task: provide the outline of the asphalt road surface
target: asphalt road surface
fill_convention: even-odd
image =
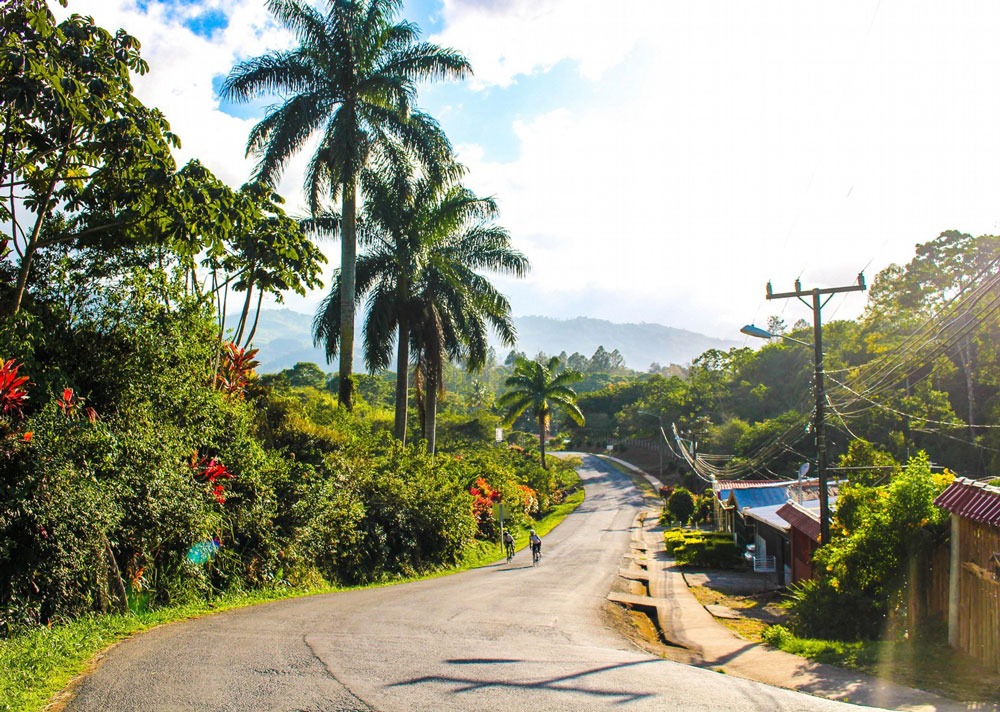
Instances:
[[[630,538],[629,530],[643,503],[631,482],[595,457],[586,456],[581,472],[587,491],[586,501],[544,540],[542,562],[533,568],[529,551],[519,551],[510,566],[503,562],[465,573],[396,586],[310,597],[258,606],[158,628],[121,643],[80,685],[69,710],[479,710],[767,710],[842,710],[858,708],[656,658],[638,650],[603,623],[602,607]]]

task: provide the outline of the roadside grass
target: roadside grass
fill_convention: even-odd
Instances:
[[[651,483],[639,473],[604,455],[598,455],[600,459],[628,477],[642,494],[644,498],[653,499],[662,504],[661,499]]]
[[[91,615],[63,624],[0,640],[0,712],[34,712],[44,709],[76,677],[86,670],[96,656],[114,644],[132,635],[159,625],[186,620],[233,609],[285,599],[347,590],[346,587],[314,586],[307,588],[280,588],[222,595],[211,601],[201,601],[139,613]],[[377,585],[387,585],[441,576],[487,565],[502,557],[502,551],[496,543],[476,541],[457,566],[430,573],[388,581]],[[584,491],[577,476],[575,490],[533,526],[540,537],[551,531],[584,500]],[[518,549],[527,545],[527,529],[516,533]]]
[[[742,638],[752,642],[761,642],[765,630],[771,625],[784,619],[787,615],[783,611],[779,602],[778,595],[774,592],[740,595],[726,594],[706,586],[689,585],[689,589],[701,605],[723,605],[741,615],[736,619],[716,618],[716,622],[721,623]]]
[[[464,559],[456,569],[451,569],[448,573],[480,567],[494,563],[503,558],[504,554],[501,542],[488,542],[477,540],[474,545],[466,550]],[[539,536],[543,537],[555,528],[565,517],[579,506],[584,500],[585,493],[582,487],[578,487],[564,499],[562,503],[553,507],[545,517],[533,524],[533,528]],[[514,527],[510,530],[515,540],[515,548],[518,552],[527,547],[529,530],[523,527]]]
[[[185,620],[223,611],[282,599],[334,591],[334,587],[318,587],[306,589],[295,588],[272,589],[247,593],[223,595],[209,602],[203,601],[132,614],[110,614],[85,616],[68,623],[34,630],[28,633],[0,641],[0,710],[16,712],[43,709],[54,695],[85,669],[89,661],[98,653],[132,634],[166,623]]]
[[[963,702],[995,703],[1000,695],[1000,674],[988,668],[978,661],[953,649],[944,642],[937,640],[867,641],[834,641],[800,638],[788,633],[776,637],[772,644],[782,650],[815,661],[854,670],[899,684],[928,691]]]
[[[924,690],[964,702],[995,702],[1000,696],[1000,674],[985,667],[982,663],[951,648],[943,641],[936,638],[893,641],[835,641],[797,637],[781,624],[788,620],[787,605],[777,591],[742,595],[723,592],[706,586],[689,585],[691,592],[702,605],[723,605],[740,614],[738,619],[719,618],[715,620],[750,642],[762,642],[789,653],[817,662],[845,668],[903,685]]]

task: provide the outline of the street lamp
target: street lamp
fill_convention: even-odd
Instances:
[[[665,437],[663,430],[662,415],[640,410],[636,410],[638,414],[642,414],[657,418],[659,429],[659,433],[660,437],[657,438],[659,466],[659,478],[662,484],[664,475],[663,466],[663,444],[661,440]]]
[[[802,345],[811,347],[813,344],[782,334],[778,334],[772,333],[753,324],[748,324],[741,328],[740,332],[746,335],[769,340],[780,338],[797,343]]]
[[[866,284],[863,274],[859,274],[855,285],[823,289],[818,288],[803,290],[800,280],[795,280],[795,291],[783,293],[774,293],[770,281],[766,287],[766,296],[768,300],[775,299],[796,298],[811,308],[814,318],[814,363],[815,403],[814,424],[816,443],[816,459],[820,506],[821,545],[828,544],[830,536],[830,520],[829,511],[824,412],[825,404],[821,309],[834,294],[848,292],[865,291]],[[775,335],[751,324],[743,327],[741,333],[758,338],[772,339]],[[783,335],[776,336],[801,343],[806,343]],[[811,297],[810,302],[802,298],[807,296]],[[825,300],[820,297],[826,296]]]

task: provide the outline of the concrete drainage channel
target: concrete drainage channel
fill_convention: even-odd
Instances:
[[[649,626],[638,626],[655,632],[655,638],[649,641],[674,648],[695,652],[683,641],[673,640],[670,633],[671,600],[663,595],[663,575],[660,569],[664,549],[662,540],[658,534],[651,534],[647,537],[645,528],[647,518],[651,516],[649,512],[641,512],[632,523],[630,551],[623,558],[623,564],[617,572],[626,590],[614,590],[607,595],[608,600],[632,612],[644,615],[649,622]]]

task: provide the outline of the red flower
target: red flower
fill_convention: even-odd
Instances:
[[[29,380],[27,376],[18,376],[18,370],[20,366],[11,359],[6,361],[0,358],[0,414],[19,419],[23,416],[23,409],[28,398],[25,386]]]
[[[218,373],[215,378],[216,382],[225,393],[242,399],[249,384],[256,376],[255,369],[259,364],[254,358],[260,349],[245,350],[230,342],[224,345]]]
[[[22,440],[26,443],[30,442],[33,436],[33,431],[26,431],[23,435]]]
[[[199,458],[196,451],[192,456],[190,465],[195,471],[195,477],[203,477],[210,488],[210,492],[216,501],[221,504],[225,502],[225,489],[221,481],[234,478],[233,474],[229,472],[226,466],[215,458]]]

